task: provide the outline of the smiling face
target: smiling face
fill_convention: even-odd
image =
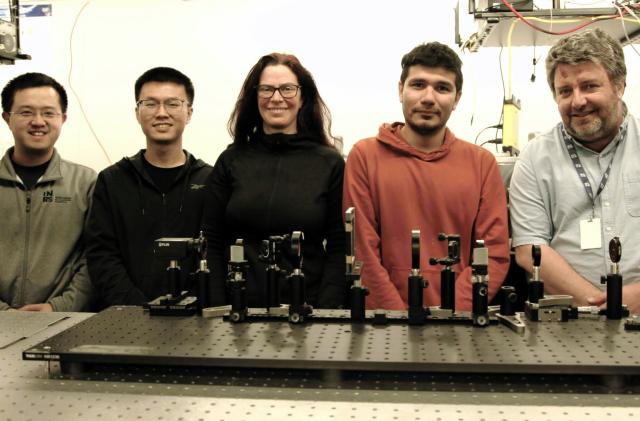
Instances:
[[[19,90],[15,92],[12,107],[10,113],[3,112],[3,118],[8,125],[14,137],[15,145],[13,157],[15,162],[26,166],[37,165],[47,162],[52,157],[54,145],[60,134],[62,125],[66,120],[66,114],[62,113],[59,95],[53,87],[43,86]]]
[[[179,84],[168,82],[147,82],[141,88],[138,101],[149,101],[161,104],[156,107],[149,107],[140,103],[136,108],[136,117],[141,126],[142,130],[146,137],[148,146],[151,144],[166,144],[182,142],[182,135],[186,126],[190,121],[193,110],[191,106],[187,101],[187,95],[184,86]],[[165,105],[172,100],[178,100],[182,101],[182,105],[176,109],[171,109]]]
[[[586,61],[575,65],[559,64],[556,69],[554,79],[555,97],[561,117],[567,132],[587,147],[595,151],[601,151],[616,135],[624,117],[622,109],[622,96],[624,92],[624,82],[612,83],[602,65],[590,61]]]
[[[262,98],[258,97],[258,109],[263,121],[263,130],[265,134],[279,133],[292,134],[297,133],[297,115],[303,103],[302,96],[302,91],[299,89],[296,96],[289,98],[283,98],[280,92],[277,89],[270,98]],[[260,78],[259,85],[268,85],[277,88],[283,85],[291,84],[296,86],[299,84],[297,76],[286,66],[277,64],[265,67]]]
[[[455,73],[440,67],[428,67],[421,65],[412,65],[404,82],[399,84],[399,94],[407,127],[420,136],[427,136],[432,135],[444,129],[451,113],[457,105],[460,95],[455,86]]]

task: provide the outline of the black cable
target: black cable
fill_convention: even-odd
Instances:
[[[477,144],[478,139],[483,132],[488,129],[494,128],[498,129],[502,129],[502,124],[498,124],[494,125],[488,126],[480,130],[480,131],[475,138],[474,143],[475,144]]]
[[[503,100],[501,106],[501,113],[499,119],[499,124],[502,128],[504,113],[504,104],[506,100],[506,91],[503,71],[502,66],[502,59],[501,59],[504,46],[501,46],[498,59],[499,59],[499,68],[500,74],[503,93]],[[498,129],[496,129],[495,137],[497,138],[498,134]]]
[[[503,72],[502,63],[502,54],[504,47],[505,46],[501,46],[499,52],[499,58],[498,56],[499,62],[499,68],[501,80],[502,89],[503,93],[503,101],[506,100],[506,90]]]
[[[501,106],[501,112],[498,124],[488,126],[480,130],[476,136],[474,140],[474,144],[476,144],[480,136],[484,131],[488,129],[495,128],[496,130],[494,137],[498,139],[498,131],[503,128],[503,123],[504,103],[506,99],[506,90],[503,72],[502,67],[502,62],[501,58],[503,50],[503,46],[501,46],[499,53],[499,68],[501,77],[501,81],[503,93],[503,100]],[[481,146],[487,143],[486,141],[479,146]]]
[[[530,78],[531,83],[535,82],[536,78],[536,65],[538,64],[538,60],[536,57],[536,45],[534,42],[533,47],[533,54],[532,63],[533,65],[532,74]]]
[[[484,142],[479,145],[481,147],[485,145],[486,144],[495,144],[497,149],[497,145],[502,143],[502,139],[500,138],[494,138],[496,139],[491,139]]]
[[[489,7],[487,11],[502,12],[507,11],[509,10],[504,8],[504,5],[500,4],[493,4],[495,5]],[[529,0],[516,0],[510,2],[513,7],[516,8],[520,6],[525,5],[527,4]]]

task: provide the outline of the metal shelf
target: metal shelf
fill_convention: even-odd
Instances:
[[[507,47],[507,38],[510,27],[513,21],[519,19],[511,12],[476,12],[474,17],[478,23],[478,31],[469,38],[465,43],[470,51],[476,52],[482,47]],[[617,9],[613,8],[593,8],[591,9],[573,9],[539,10],[531,12],[520,12],[525,17],[534,17],[549,20],[553,19],[554,23],[548,23],[536,21],[531,22],[537,26],[550,31],[561,32],[575,27],[591,19],[601,16],[614,15],[618,14]],[[549,35],[531,28],[522,22],[518,22],[513,31],[511,45],[515,47],[520,46],[541,46],[554,44],[560,36],[556,35]],[[618,40],[624,45],[629,44],[620,19],[599,20],[584,28],[600,28]],[[630,40],[634,43],[640,42],[640,22],[625,20],[624,24]],[[580,22],[561,23],[556,20],[580,20]]]

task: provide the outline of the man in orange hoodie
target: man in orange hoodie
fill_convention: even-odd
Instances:
[[[491,153],[477,146],[457,138],[445,125],[461,96],[463,78],[460,58],[448,46],[434,42],[417,46],[402,58],[402,71],[398,87],[405,123],[382,124],[377,136],[359,141],[352,149],[347,160],[344,184],[344,208],[355,207],[357,216],[356,259],[363,261],[362,281],[371,290],[366,307],[399,310],[407,309],[408,278],[411,267],[411,230],[421,230],[421,270],[429,285],[424,291],[425,305],[440,305],[440,266],[429,266],[429,258],[447,256],[447,242],[438,240],[438,233],[460,234],[460,263],[452,266],[456,274],[456,310],[470,310],[472,301],[471,268],[471,253],[475,240],[483,240],[489,251],[489,299],[495,295],[507,274],[509,263],[509,247],[506,194],[496,161]]]

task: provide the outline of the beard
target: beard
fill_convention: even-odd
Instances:
[[[425,123],[419,124],[415,123],[412,119],[406,119],[406,125],[413,131],[421,135],[425,136],[433,134],[437,132],[443,128],[443,124],[433,124]]]
[[[603,120],[600,116],[596,116],[596,117],[586,124],[575,124],[571,122],[567,127],[567,131],[575,138],[584,141],[588,141],[601,138],[604,133],[604,124]]]
[[[615,138],[626,113],[626,107],[622,101],[591,107],[591,114],[585,118],[573,117],[570,115],[563,117],[563,122],[567,132],[582,144],[586,145],[600,143],[607,144],[606,139],[610,141]]]
[[[619,128],[613,115],[602,116],[597,114],[593,116],[591,120],[583,124],[577,124],[570,120],[569,119],[569,124],[565,124],[567,132],[577,140],[584,145],[591,148],[589,145],[597,145],[601,144],[606,146],[609,142],[615,138]]]

